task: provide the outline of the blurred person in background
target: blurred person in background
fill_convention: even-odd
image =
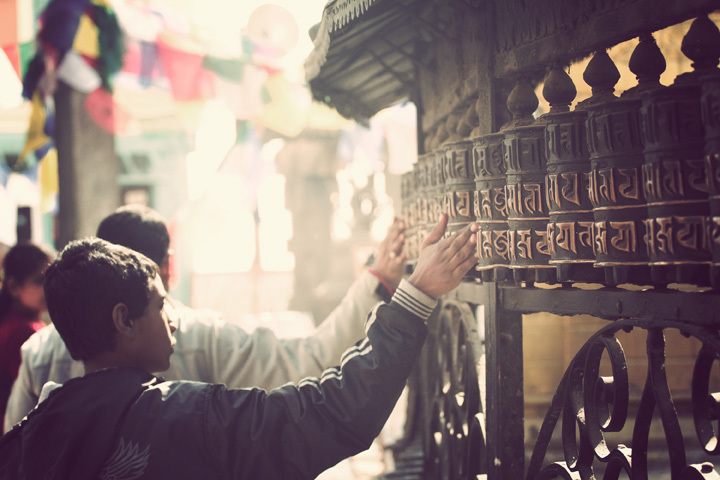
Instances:
[[[257,387],[267,390],[310,376],[317,376],[327,367],[336,364],[344,351],[365,335],[364,328],[367,313],[381,300],[389,301],[404,273],[404,224],[396,220],[374,254],[371,265],[358,277],[340,303],[310,335],[300,338],[278,338],[269,328],[258,328],[249,332],[238,325],[226,322],[214,311],[193,309],[170,297],[168,303],[177,319],[176,343],[169,369],[160,373],[167,380],[190,380],[224,384],[231,388]],[[8,402],[5,424],[6,431],[20,421],[37,404],[43,385],[49,381],[61,383],[84,374],[82,363],[72,359],[55,327],[50,325],[37,332],[22,346],[22,364]],[[140,252],[155,262],[160,268],[160,277],[166,290],[169,282],[170,237],[165,219],[157,212],[145,206],[129,205],[120,208],[103,220],[96,231],[99,238]]]
[[[43,247],[28,242],[18,244],[11,248],[4,257],[2,267],[2,286],[0,290],[0,414],[4,414],[13,381],[17,376],[21,361],[21,346],[31,335],[45,326],[40,316],[47,310],[43,289],[44,272],[53,258],[53,254]]]

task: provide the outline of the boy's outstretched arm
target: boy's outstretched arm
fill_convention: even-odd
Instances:
[[[366,449],[379,433],[391,412],[420,353],[427,331],[425,322],[437,304],[437,298],[455,288],[475,261],[475,225],[471,225],[459,233],[443,238],[447,218],[443,217],[423,245],[416,269],[409,279],[402,281],[389,304],[379,304],[368,317],[366,338],[344,353],[340,366],[328,369],[318,378],[306,378],[296,385],[288,385],[267,393],[261,391],[227,390],[220,386],[215,387],[207,414],[211,427],[205,430],[207,437],[199,439],[208,456],[222,459],[219,467],[226,475],[237,478],[312,478],[341,460]],[[234,440],[227,442],[217,440],[229,437]]]

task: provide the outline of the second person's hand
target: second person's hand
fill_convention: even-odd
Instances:
[[[404,274],[404,267],[407,256],[404,252],[405,232],[405,224],[401,219],[395,218],[385,238],[379,245],[375,253],[373,262],[370,267],[374,272],[385,280],[393,290],[397,288]]]

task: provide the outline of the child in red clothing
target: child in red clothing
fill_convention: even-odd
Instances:
[[[44,272],[54,257],[48,250],[31,243],[22,243],[10,248],[3,261],[3,282],[0,291],[0,412],[3,416],[12,384],[17,375],[21,360],[20,347],[33,333],[45,325],[41,320],[41,315],[46,309],[43,287]]]

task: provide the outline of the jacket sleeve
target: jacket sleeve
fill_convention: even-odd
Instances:
[[[367,449],[384,425],[403,389],[408,376],[421,350],[427,331],[424,321],[432,314],[436,302],[403,281],[389,304],[377,304],[368,317],[367,336],[344,353],[339,367],[328,368],[319,378],[307,378],[296,384],[289,384],[268,393],[261,391],[226,390],[223,386],[216,386],[206,411],[205,452],[228,478],[312,478],[343,459]]]
[[[202,380],[214,383],[222,383],[231,388],[242,388],[257,387],[268,390],[290,382],[295,382],[305,377],[320,375],[324,369],[337,363],[342,353],[365,335],[364,326],[367,313],[381,300],[376,292],[379,282],[366,270],[358,278],[340,303],[330,314],[309,336],[300,338],[278,338],[271,329],[259,328],[249,332],[236,325],[224,322],[216,322],[211,337],[204,343],[211,376]]]

